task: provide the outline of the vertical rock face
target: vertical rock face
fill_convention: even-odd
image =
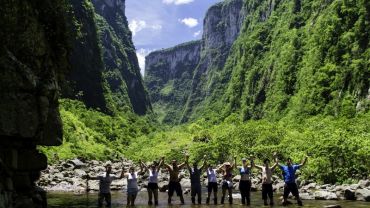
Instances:
[[[70,16],[71,28],[73,28],[76,38],[73,45],[73,52],[71,59],[73,69],[67,80],[69,81],[64,88],[64,96],[70,98],[77,98],[83,100],[88,107],[98,108],[106,112],[112,112],[118,110],[131,110],[140,115],[144,114],[152,108],[146,91],[145,91],[135,50],[125,15],[125,0],[86,0],[80,1],[74,0],[70,0],[73,10]]]
[[[199,63],[200,57],[201,41],[195,41],[176,46],[173,48],[163,50],[150,53],[146,58],[145,83],[150,91],[150,97],[152,101],[158,109],[162,108],[161,121],[171,123],[178,122],[178,117],[180,117],[188,95],[190,94],[192,75],[194,70]]]
[[[172,105],[173,108],[159,109],[159,112],[172,119],[162,121],[171,122],[186,122],[195,112],[195,107],[199,105],[212,91],[212,84],[214,81],[214,76],[223,68],[231,47],[238,36],[244,20],[243,0],[231,0],[218,3],[210,8],[207,12],[204,22],[203,36],[200,42],[201,48],[197,47],[193,47],[194,50],[200,50],[201,56],[191,60],[191,64],[187,65],[185,70],[183,64],[170,64],[169,60],[174,59],[175,63],[189,62],[176,55],[183,52],[183,47],[175,47],[167,50],[151,53],[146,59],[146,71],[145,82],[149,91],[152,101],[154,105],[161,102],[160,106]],[[185,75],[191,79],[185,79],[186,84],[186,88],[182,87],[177,92],[170,90],[184,84],[179,77],[174,76],[170,79],[168,78],[172,73],[172,71],[185,71],[189,74]],[[181,103],[171,102],[179,97],[183,100]],[[159,91],[167,94],[166,99],[159,95]],[[186,51],[186,54],[195,54],[195,52],[190,51]]]
[[[66,9],[61,1],[53,0],[25,1],[21,0],[3,1],[0,8],[0,63],[0,94],[1,98],[0,107],[0,208],[23,207],[42,207],[42,194],[34,183],[37,179],[41,170],[46,168],[47,162],[45,156],[36,149],[36,145],[59,145],[62,140],[62,124],[59,116],[58,101],[58,93],[62,78],[68,69],[68,53],[64,14]]]

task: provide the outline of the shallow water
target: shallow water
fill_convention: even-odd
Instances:
[[[49,193],[48,198],[49,208],[93,208],[97,207],[97,193],[92,193],[88,194],[78,195],[70,193]],[[344,208],[370,208],[370,203],[365,202],[351,201],[328,201],[308,200],[304,200],[304,207],[317,208],[321,208],[327,205],[340,205]],[[126,206],[126,194],[121,192],[113,192],[112,195],[112,208],[118,208]],[[197,207],[199,208],[212,207],[215,205],[210,205],[208,206],[204,204],[200,206],[198,205],[191,205],[191,200],[189,194],[184,196],[185,200],[185,205],[179,206],[180,201],[178,197],[174,196],[173,199],[173,205],[170,207]],[[147,204],[147,200],[148,200],[146,191],[141,191],[138,195],[136,202],[136,207],[149,207]],[[261,198],[260,192],[252,193],[251,200],[251,207],[265,207]],[[167,193],[159,193],[159,207],[167,207]],[[217,205],[220,207],[242,207],[240,204],[240,199],[234,199],[234,204],[231,206],[227,204],[223,205]],[[290,200],[294,203],[288,207],[292,208],[297,207],[294,200]],[[202,203],[204,203],[206,198],[205,193],[202,197]],[[278,204],[278,196],[275,199],[275,204]],[[282,207],[279,205],[275,205],[275,207]],[[226,199],[225,202],[229,202]]]

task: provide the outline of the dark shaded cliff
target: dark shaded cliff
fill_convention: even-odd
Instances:
[[[68,78],[69,82],[65,88],[65,97],[82,100],[87,106],[102,110],[103,112],[126,111],[130,110],[140,115],[142,115],[151,110],[151,105],[147,94],[144,87],[135,51],[125,15],[125,0],[116,0],[112,1],[108,0],[87,0],[81,1],[71,0],[72,8],[73,12],[71,16],[72,27],[77,37],[73,45],[74,50],[71,59],[73,68],[72,72]]]
[[[0,208],[25,207],[42,207],[42,200],[43,192],[34,185],[40,174],[40,170],[45,169],[47,165],[46,156],[42,154],[36,149],[36,145],[59,145],[62,141],[62,126],[58,107],[59,89],[65,73],[69,70],[67,34],[65,22],[66,5],[57,0],[41,0],[35,1],[12,0],[8,1],[2,1],[0,9],[0,92],[1,99],[0,106]]]

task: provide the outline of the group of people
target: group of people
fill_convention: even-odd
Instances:
[[[275,153],[274,158],[275,163],[270,167],[270,159],[265,159],[263,165],[256,165],[252,156],[249,159],[249,164],[247,159],[243,157],[241,166],[237,166],[237,161],[235,156],[233,164],[226,162],[217,167],[208,163],[205,155],[202,166],[198,168],[198,163],[194,162],[191,167],[188,161],[189,156],[185,154],[185,160],[182,164],[178,164],[176,160],[172,160],[171,164],[166,164],[163,156],[159,163],[155,162],[148,167],[143,161],[139,161],[140,171],[136,172],[134,167],[130,167],[128,172],[124,169],[119,177],[111,175],[112,167],[108,164],[106,167],[106,172],[104,176],[93,177],[87,176],[87,180],[99,180],[99,193],[98,204],[101,208],[105,199],[108,208],[111,206],[111,201],[110,186],[113,180],[127,178],[127,205],[135,205],[135,200],[139,190],[138,185],[138,176],[143,175],[146,171],[149,175],[147,188],[148,192],[148,205],[158,205],[158,176],[161,168],[165,168],[169,172],[168,197],[168,204],[171,204],[173,195],[175,192],[180,199],[182,205],[185,203],[179,175],[181,170],[185,168],[189,171],[191,186],[191,200],[194,205],[196,202],[196,196],[198,205],[202,203],[202,194],[201,177],[205,170],[208,180],[207,186],[208,192],[206,204],[210,204],[210,198],[213,191],[213,203],[218,204],[218,185],[217,174],[222,174],[222,180],[221,185],[222,191],[222,195],[220,203],[223,204],[226,196],[226,191],[228,194],[229,205],[233,203],[233,198],[232,193],[233,185],[234,171],[236,170],[240,173],[239,188],[241,196],[241,201],[243,205],[250,205],[251,178],[252,168],[260,169],[262,176],[262,197],[264,201],[264,205],[274,205],[273,194],[273,185],[272,174],[278,166],[282,172],[285,183],[283,198],[283,205],[287,205],[287,199],[290,193],[296,198],[298,205],[302,206],[302,202],[299,196],[298,186],[295,181],[295,172],[307,162],[307,155],[301,164],[293,164],[290,158],[287,159],[287,165],[280,165]]]

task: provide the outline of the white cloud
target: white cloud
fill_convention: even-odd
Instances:
[[[161,1],[165,4],[176,4],[174,5],[188,4],[194,1],[195,0],[163,0]]]
[[[142,75],[143,76],[144,76],[145,70],[145,56],[147,56],[151,51],[152,53],[152,50],[144,49],[142,48],[136,51],[136,52],[139,64],[141,70],[140,71]]]
[[[132,32],[133,36],[136,36],[137,33],[145,29],[160,30],[162,29],[162,26],[158,24],[150,25],[145,21],[143,20],[138,20],[134,19],[129,23],[129,27]]]
[[[201,35],[202,31],[200,30],[196,32],[192,35],[195,37],[199,37],[197,36]]]
[[[180,22],[191,28],[197,26],[199,24],[197,19],[191,18],[186,18],[182,19],[179,19]]]

